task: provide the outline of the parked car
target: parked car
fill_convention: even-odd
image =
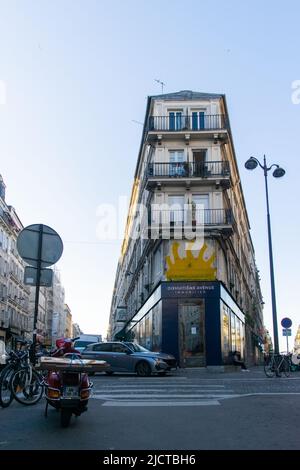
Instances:
[[[164,375],[171,369],[177,367],[177,361],[173,355],[157,352],[152,352],[136,343],[130,342],[100,342],[102,343],[91,344],[86,347],[82,353],[82,357],[88,359],[94,359],[105,360],[111,367],[105,372],[109,375],[111,375],[115,372],[130,372],[135,373],[139,376],[149,376],[154,373]]]
[[[74,348],[80,352],[82,352],[89,344],[98,343],[100,340],[101,342],[101,335],[83,334],[79,336],[79,338],[75,340],[74,344]]]

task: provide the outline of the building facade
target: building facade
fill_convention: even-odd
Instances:
[[[53,282],[52,286],[46,289],[46,319],[47,331],[46,342],[50,345],[55,346],[55,340],[61,337],[64,337],[65,333],[66,325],[66,320],[64,307],[65,303],[65,292],[61,282],[60,272],[54,266],[53,271]]]
[[[72,337],[78,337],[83,334],[83,332],[80,327],[78,323],[72,323]]]
[[[29,309],[29,297],[30,291],[28,287],[24,285],[24,272],[25,264],[18,254],[16,247],[17,236],[23,227],[21,222],[14,208],[6,204],[5,197],[5,185],[0,175],[0,339],[4,340],[8,347],[14,347],[17,338],[25,338],[29,336],[30,332]]]
[[[299,324],[297,331],[294,342],[294,354],[300,354],[300,326]]]
[[[143,133],[136,169],[124,239],[117,271],[111,307],[109,334],[110,338],[130,338],[153,350],[160,350],[175,354],[181,366],[223,366],[230,362],[233,350],[239,350],[249,363],[259,362],[264,332],[262,310],[262,297],[250,233],[250,228],[234,148],[225,96],[221,95],[183,91],[148,97]]]
[[[48,335],[47,328],[47,320],[46,297],[46,287],[40,287],[39,296],[39,302],[37,322],[37,337],[40,342],[45,342]],[[29,306],[29,324],[31,333],[33,330],[34,317],[35,305],[35,301],[36,287],[30,287]]]
[[[70,308],[67,304],[64,305],[65,323],[65,337],[71,338],[73,336],[72,333],[73,329],[72,328],[72,316]]]

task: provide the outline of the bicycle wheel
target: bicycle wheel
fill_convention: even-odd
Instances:
[[[24,405],[33,405],[37,403],[42,397],[44,388],[43,384],[43,380],[35,370],[30,370],[30,367],[25,369],[20,369],[12,376],[10,384],[13,396],[18,402]]]
[[[264,364],[264,371],[267,377],[270,378],[274,377],[275,373],[275,366],[274,359],[271,359],[269,362]]]
[[[282,371],[286,377],[289,377],[290,375],[290,362],[288,360],[284,360],[283,364],[282,365]]]
[[[4,408],[9,406],[13,399],[13,396],[10,385],[11,378],[13,374],[16,371],[9,365],[2,370],[0,377],[0,406]]]

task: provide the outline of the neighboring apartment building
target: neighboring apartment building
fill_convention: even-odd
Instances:
[[[46,312],[47,324],[47,338],[46,342],[49,344],[50,343],[54,346],[57,338],[64,336],[66,327],[66,323],[64,307],[65,293],[63,286],[62,287],[59,271],[54,266],[53,271],[53,282],[52,287],[46,288],[46,306],[47,314]]]
[[[78,324],[79,323],[72,323],[72,336],[73,338],[78,337],[83,334],[83,332]]]
[[[299,324],[297,331],[294,342],[294,354],[300,354],[300,326]]]
[[[24,270],[25,264],[18,254],[16,247],[17,236],[23,227],[21,222],[12,206],[7,205],[5,198],[5,185],[0,175],[0,338],[4,340],[8,345],[13,347],[17,338],[24,338],[28,336],[30,331],[29,318],[29,295],[30,291],[28,287],[24,285]]]
[[[67,304],[64,305],[65,319],[65,336],[69,338],[73,337],[72,336],[72,316],[70,308]]]
[[[39,296],[39,304],[37,322],[37,338],[42,342],[46,341],[47,335],[47,320],[46,297],[46,287],[40,287]],[[30,318],[29,323],[31,333],[33,330],[34,315],[35,307],[35,301],[36,287],[30,287],[29,308],[29,314]]]
[[[115,281],[110,316],[109,336],[113,338],[125,338],[134,339],[148,348],[173,353],[178,359],[181,366],[223,366],[231,361],[231,352],[238,349],[249,363],[258,362],[264,333],[262,310],[262,297],[250,233],[250,228],[234,149],[225,96],[187,91],[148,97],[143,134],[136,168],[127,224]],[[138,204],[143,204],[148,210],[143,210]]]

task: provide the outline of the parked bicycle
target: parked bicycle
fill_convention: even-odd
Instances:
[[[289,355],[281,354],[277,354],[273,353],[275,354],[271,354],[266,358],[265,359],[264,370],[267,377],[270,378],[274,377],[276,375],[277,377],[281,377],[282,373],[287,377],[289,377],[290,373],[291,362],[290,357]]]
[[[25,349],[17,351],[11,351],[9,355],[7,366],[2,371],[0,375],[0,406],[4,407],[8,407],[14,398],[20,403],[26,405],[32,405],[37,403],[41,398],[43,394],[44,384],[44,379],[43,375],[34,369],[30,361],[30,343],[21,340],[20,345]]]

